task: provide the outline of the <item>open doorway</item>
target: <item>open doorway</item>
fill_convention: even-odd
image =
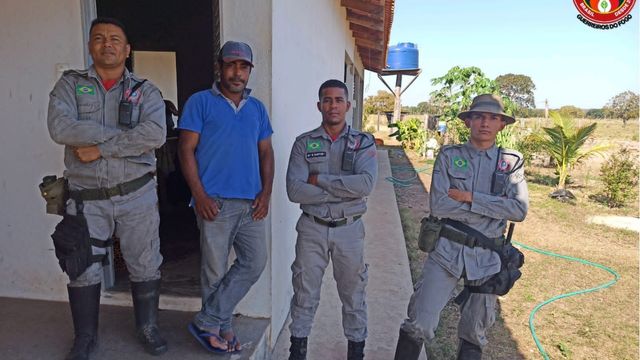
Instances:
[[[219,0],[192,0],[187,3],[173,0],[95,0],[97,16],[115,17],[124,23],[132,48],[132,55],[127,64],[129,70],[156,83],[166,100],[170,100],[180,112],[189,96],[195,92],[210,87],[214,79],[214,58],[220,44]],[[157,171],[159,204],[161,221],[160,226],[161,252],[164,258],[161,269],[163,276],[162,293],[183,296],[200,296],[200,268],[198,231],[193,211],[188,205],[190,193],[180,171],[177,156],[177,132],[169,127],[166,144],[156,152],[158,163]],[[106,288],[115,291],[129,291],[129,286],[126,268],[116,245],[114,249],[114,257],[105,280]]]

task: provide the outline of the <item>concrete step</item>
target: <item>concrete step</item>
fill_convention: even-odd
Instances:
[[[187,330],[188,323],[192,320],[193,312],[161,310],[159,316],[159,324],[161,333],[169,343],[169,351],[160,357],[153,356],[145,353],[135,336],[135,328],[133,308],[124,306],[100,305],[99,349],[92,355],[91,360],[120,360],[171,359],[190,360],[205,359],[254,360],[265,359],[269,354],[268,347],[269,319],[260,319],[238,316],[233,319],[233,325],[244,348],[240,353],[219,355],[208,352],[200,346]],[[63,359],[71,345],[73,340],[73,328],[68,303],[60,302],[7,298],[0,298],[0,359],[28,360]]]

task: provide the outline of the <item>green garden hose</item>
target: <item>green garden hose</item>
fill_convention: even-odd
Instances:
[[[407,187],[411,186],[418,177],[418,173],[429,171],[431,167],[426,167],[415,170],[412,166],[392,166],[392,173],[396,173],[402,171],[409,171],[414,174],[410,177],[405,179],[401,179],[393,176],[386,177],[385,179],[390,182],[396,186],[401,187]]]
[[[531,312],[529,318],[529,326],[532,336],[540,354],[545,360],[549,360],[549,356],[545,351],[535,331],[534,320],[535,315],[541,308],[550,303],[560,299],[601,290],[612,286],[620,279],[620,275],[614,270],[603,265],[579,258],[558,254],[548,251],[536,248],[520,243],[513,241],[513,244],[525,249],[545,255],[555,257],[588,265],[607,271],[615,277],[611,280],[595,287],[558,295],[537,304]],[[412,185],[414,181],[418,177],[418,173],[428,171],[427,167],[416,170],[411,166],[392,166],[393,174],[402,171],[410,171],[414,173],[410,178],[404,179],[397,178],[393,176],[386,177],[386,180],[399,187],[408,187]]]
[[[573,261],[599,268],[608,272],[614,276],[614,279],[595,287],[558,295],[544,301],[536,305],[530,314],[529,319],[529,326],[535,343],[540,353],[545,360],[549,359],[548,355],[545,351],[536,334],[534,323],[534,317],[537,311],[541,309],[543,306],[560,299],[587,293],[607,288],[613,285],[619,280],[620,276],[616,271],[603,265],[586,260],[569,256],[557,254],[549,251],[539,249],[520,243],[514,241],[513,244],[528,250],[536,252],[544,255],[561,258],[566,260]]]

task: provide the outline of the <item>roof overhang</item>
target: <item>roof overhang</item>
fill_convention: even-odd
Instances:
[[[394,0],[341,0],[341,5],[345,7],[347,11],[347,19],[355,41],[357,49],[363,63],[365,69],[376,72],[380,71],[386,67],[387,49],[393,19],[394,5]]]

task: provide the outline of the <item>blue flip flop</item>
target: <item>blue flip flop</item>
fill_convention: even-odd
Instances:
[[[227,341],[218,335],[201,330],[194,324],[190,323],[188,326],[188,330],[201,345],[207,350],[211,352],[218,353],[227,353],[229,349],[224,349],[213,347],[209,341],[209,338],[214,337],[215,339],[228,345]]]

